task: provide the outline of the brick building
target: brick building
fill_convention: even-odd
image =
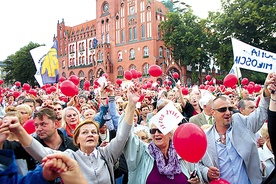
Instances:
[[[170,50],[165,47],[158,29],[160,22],[166,18],[167,9],[162,3],[155,0],[96,0],[96,19],[71,27],[66,26],[64,20],[57,23],[57,34],[55,38],[58,40],[58,57],[61,75],[67,78],[71,75],[76,75],[83,79],[87,79],[91,81],[99,77],[104,73],[108,73],[109,80],[114,82],[118,78],[123,78],[125,70],[135,69],[142,72],[142,76],[141,80],[145,81],[150,79],[148,72],[149,67],[154,64],[159,65],[163,71],[163,76],[160,76],[158,80],[163,81],[168,73],[178,72],[182,82],[186,84],[191,81],[189,72],[186,72],[186,67],[182,67],[172,59]]]

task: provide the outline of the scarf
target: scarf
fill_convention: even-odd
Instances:
[[[164,156],[159,148],[152,142],[149,144],[148,148],[151,155],[154,159],[156,161],[158,170],[160,174],[165,175],[170,179],[174,179],[174,175],[176,174],[180,174],[182,172],[180,167],[180,163],[175,149],[174,148],[173,143],[171,140],[169,144],[168,157],[168,162],[167,166],[164,157]]]

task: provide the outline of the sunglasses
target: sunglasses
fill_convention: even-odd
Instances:
[[[150,134],[155,134],[158,130],[158,133],[162,133],[161,134],[163,133],[158,129],[156,128],[152,128],[151,130],[150,128]]]
[[[221,107],[223,108],[214,109],[212,110],[217,110],[219,112],[226,112],[227,110],[228,109],[231,113],[233,111],[233,107]]]

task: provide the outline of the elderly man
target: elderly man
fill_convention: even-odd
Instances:
[[[206,182],[219,178],[225,179],[232,184],[236,184],[241,183],[245,184],[262,183],[262,173],[260,167],[260,162],[255,141],[255,134],[261,127],[266,119],[270,93],[267,88],[264,88],[263,97],[262,97],[258,108],[248,116],[243,116],[242,114],[238,113],[233,114],[233,107],[228,97],[222,95],[213,100],[212,113],[214,120],[214,124],[211,128],[206,130],[206,134],[208,142],[207,150],[199,164],[200,170],[205,181]],[[275,82],[275,74],[269,74],[266,79],[265,84],[267,85]]]
[[[203,110],[202,112],[198,114],[191,117],[189,121],[190,122],[196,124],[201,127],[201,126],[205,124],[209,124],[211,125],[213,124],[212,111],[212,101],[213,101],[215,97],[212,95],[206,95],[199,100],[199,104],[200,106]]]

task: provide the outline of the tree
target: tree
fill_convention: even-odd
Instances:
[[[202,69],[209,69],[210,59],[208,55],[207,51],[204,47],[205,43],[207,43],[207,36],[204,31],[204,27],[198,17],[194,15],[190,9],[183,14],[171,12],[167,14],[167,20],[160,22],[160,29],[162,32],[162,39],[166,47],[171,49],[173,57],[176,62],[179,61],[180,66],[186,66],[191,65],[192,69],[193,76],[192,77],[193,82],[197,82],[199,75],[201,79],[201,73]]]
[[[233,64],[233,53],[232,48],[231,37],[234,37],[246,43],[254,46],[268,51],[275,52],[276,48],[275,41],[276,41],[275,34],[276,23],[275,22],[276,10],[275,1],[263,0],[254,0],[250,1],[246,0],[236,0],[234,1],[222,0],[222,11],[214,12],[210,12],[208,18],[207,29],[212,31],[213,35],[213,43],[208,49],[212,54],[215,59],[216,63],[220,66],[221,70],[229,71]],[[256,72],[250,71],[241,74],[246,77],[249,74],[253,74],[259,76]]]
[[[7,72],[7,74],[5,78],[5,82],[9,84],[13,84],[16,80],[17,81],[21,82],[21,84],[26,83],[30,84],[32,86],[37,85],[37,83],[34,77],[34,76],[36,72],[36,68],[31,55],[29,51],[41,45],[31,42],[26,46],[25,46],[18,51],[14,54],[9,56],[8,57],[4,62],[7,66],[3,70]]]

